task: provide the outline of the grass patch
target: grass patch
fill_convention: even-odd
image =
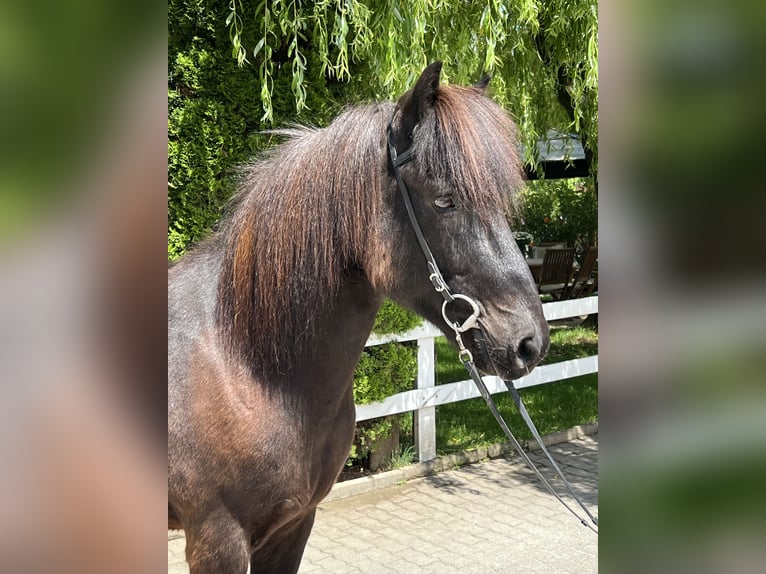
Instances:
[[[400,446],[392,453],[389,465],[389,469],[398,469],[412,464],[415,459],[415,449],[413,444],[405,447]]]
[[[593,374],[521,390],[520,394],[535,424],[543,435],[598,419],[598,374]],[[436,420],[437,448],[440,455],[505,441],[505,436],[483,400],[478,398],[437,407]],[[585,327],[565,328],[551,331],[551,348],[544,362],[548,364],[598,354],[598,332]],[[437,385],[468,379],[467,373],[457,358],[457,353],[443,336],[436,339],[436,371]],[[497,394],[492,396],[513,433],[520,439],[532,438],[508,394]]]

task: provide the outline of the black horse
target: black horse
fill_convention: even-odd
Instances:
[[[384,297],[389,297],[452,333],[442,314],[442,297],[435,291],[397,184],[388,148],[387,129],[396,151],[412,153],[412,160],[397,168],[411,193],[414,211],[449,288],[478,302],[485,351],[475,356],[478,367],[512,380],[532,370],[549,347],[548,330],[535,285],[506,220],[513,193],[523,185],[513,121],[485,95],[487,80],[471,87],[439,86],[441,62],[426,68],[414,87],[397,102],[350,108],[325,129],[289,129],[289,140],[246,170],[238,196],[218,232],[169,270],[169,332],[168,337],[169,527],[185,529],[188,560],[192,574],[256,572],[297,572],[318,504],[331,489],[347,457],[354,433],[353,373]],[[478,343],[469,330],[462,337],[469,349]],[[472,310],[459,300],[452,312],[470,314]]]

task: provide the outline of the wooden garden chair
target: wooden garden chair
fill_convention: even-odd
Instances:
[[[564,294],[562,298],[569,299],[583,297],[588,295],[593,292],[596,282],[594,275],[594,271],[598,257],[598,248],[592,245],[585,254],[582,265]]]
[[[549,248],[545,253],[540,273],[538,285],[538,292],[542,295],[550,295],[555,299],[562,299],[567,291],[574,272],[574,258],[575,252],[574,248]]]

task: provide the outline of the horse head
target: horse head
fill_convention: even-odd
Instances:
[[[524,183],[517,150],[515,126],[509,116],[485,95],[488,77],[472,87],[440,86],[440,61],[426,68],[413,88],[400,98],[389,124],[390,160],[388,170],[387,203],[389,211],[382,233],[390,251],[393,280],[387,295],[436,324],[454,341],[456,326],[465,326],[462,338],[481,371],[514,380],[528,373],[539,363],[549,347],[549,329],[532,275],[515,241],[507,219],[514,194]],[[433,269],[427,263],[429,249],[449,292],[462,296],[446,302]],[[407,215],[406,195],[410,198],[412,215]]]

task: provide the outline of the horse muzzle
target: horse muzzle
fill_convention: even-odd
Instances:
[[[550,343],[548,323],[543,323],[542,327],[538,330],[526,332],[512,339],[510,343],[498,344],[487,332],[486,328],[482,325],[470,331],[471,345],[475,350],[474,356],[478,369],[486,374],[496,375],[506,380],[515,380],[529,374],[543,359],[547,353]]]

